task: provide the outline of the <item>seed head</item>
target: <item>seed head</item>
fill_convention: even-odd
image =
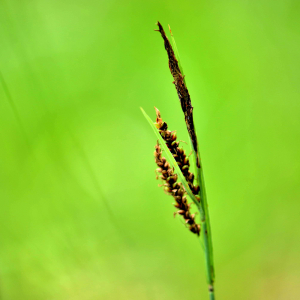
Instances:
[[[176,132],[168,130],[168,126],[167,123],[162,120],[160,112],[157,108],[155,108],[156,112],[156,116],[157,116],[155,124],[159,131],[162,137],[165,141],[169,149],[177,163],[183,174],[185,178],[188,183],[190,188],[194,195],[198,195],[200,190],[199,186],[195,186],[193,183],[194,179],[194,175],[193,173],[189,171],[190,164],[189,159],[186,154],[183,148],[179,147],[179,142],[175,141],[177,140]]]
[[[160,177],[165,183],[163,184],[165,192],[173,196],[176,202],[174,206],[178,209],[177,214],[182,215],[185,221],[188,226],[190,231],[198,235],[200,234],[200,225],[195,223],[195,215],[190,213],[190,204],[187,203],[186,192],[181,183],[177,183],[177,174],[174,173],[174,170],[162,155],[162,152],[158,140],[154,152],[155,161],[158,167],[155,171],[161,174]]]

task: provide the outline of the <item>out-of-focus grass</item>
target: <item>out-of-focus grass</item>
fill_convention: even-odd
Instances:
[[[187,140],[183,119],[167,65],[167,59],[161,39],[153,30],[158,19],[165,25],[171,24],[180,53],[193,103],[205,175],[212,226],[216,264],[216,289],[218,299],[297,299],[300,295],[298,284],[300,278],[299,237],[299,153],[300,109],[299,6],[296,1],[227,2],[158,2],[48,1],[36,0],[24,2],[8,0],[0,2],[0,70],[6,86],[0,85],[0,199],[0,293],[1,299],[193,299],[206,296],[203,259],[197,239],[187,233],[180,221],[172,218],[172,200],[157,187],[152,154],[155,138],[139,110],[140,105],[148,112],[156,105],[181,138]],[[108,215],[105,199],[114,217]]]

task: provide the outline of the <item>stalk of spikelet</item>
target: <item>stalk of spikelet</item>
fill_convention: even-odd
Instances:
[[[162,137],[165,141],[167,146],[172,154],[183,174],[190,188],[194,195],[198,195],[200,190],[199,186],[193,185],[194,178],[194,174],[189,170],[190,164],[189,159],[186,155],[185,151],[179,146],[179,142],[176,141],[177,137],[175,131],[169,131],[167,123],[162,120],[160,112],[157,108],[155,108],[156,112],[156,116],[157,116],[155,124],[159,131]]]
[[[178,210],[177,213],[182,216],[185,220],[186,224],[188,224],[190,231],[198,235],[200,234],[200,225],[195,222],[195,214],[190,214],[190,204],[187,203],[186,192],[183,187],[182,184],[177,182],[177,176],[174,172],[174,170],[167,161],[165,157],[162,157],[162,151],[158,141],[155,147],[154,155],[155,157],[155,161],[158,167],[157,171],[162,175],[158,176],[165,182],[164,186],[165,190],[168,194],[172,195],[176,202],[174,205]]]

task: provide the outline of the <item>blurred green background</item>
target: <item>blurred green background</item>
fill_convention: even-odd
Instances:
[[[95,1],[0,0],[0,198],[0,300],[73,299],[154,299],[207,299],[203,254],[197,239],[184,228],[180,218],[173,218],[172,198],[164,194],[155,179],[153,154],[156,138],[140,110],[141,105],[154,120],[154,106],[158,107],[171,130],[177,130],[179,139],[188,140],[183,117],[169,70],[162,39],[154,30],[157,19],[166,28],[170,23],[178,46],[194,108],[195,119],[205,175],[212,226],[215,258],[217,299],[300,299],[300,241],[299,237],[300,197],[300,102],[300,17],[300,4],[298,0],[275,1],[268,0],[252,1]]]

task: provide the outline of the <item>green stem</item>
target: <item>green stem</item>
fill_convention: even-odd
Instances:
[[[200,203],[201,209],[199,209],[200,217],[201,218],[202,228],[201,232],[203,237],[204,245],[205,258],[206,274],[208,286],[210,300],[215,300],[214,291],[214,265],[213,256],[212,239],[210,223],[208,208],[207,203],[207,199],[204,180],[202,164],[199,169],[197,168],[198,183],[200,187]],[[195,158],[196,154],[194,150]]]

